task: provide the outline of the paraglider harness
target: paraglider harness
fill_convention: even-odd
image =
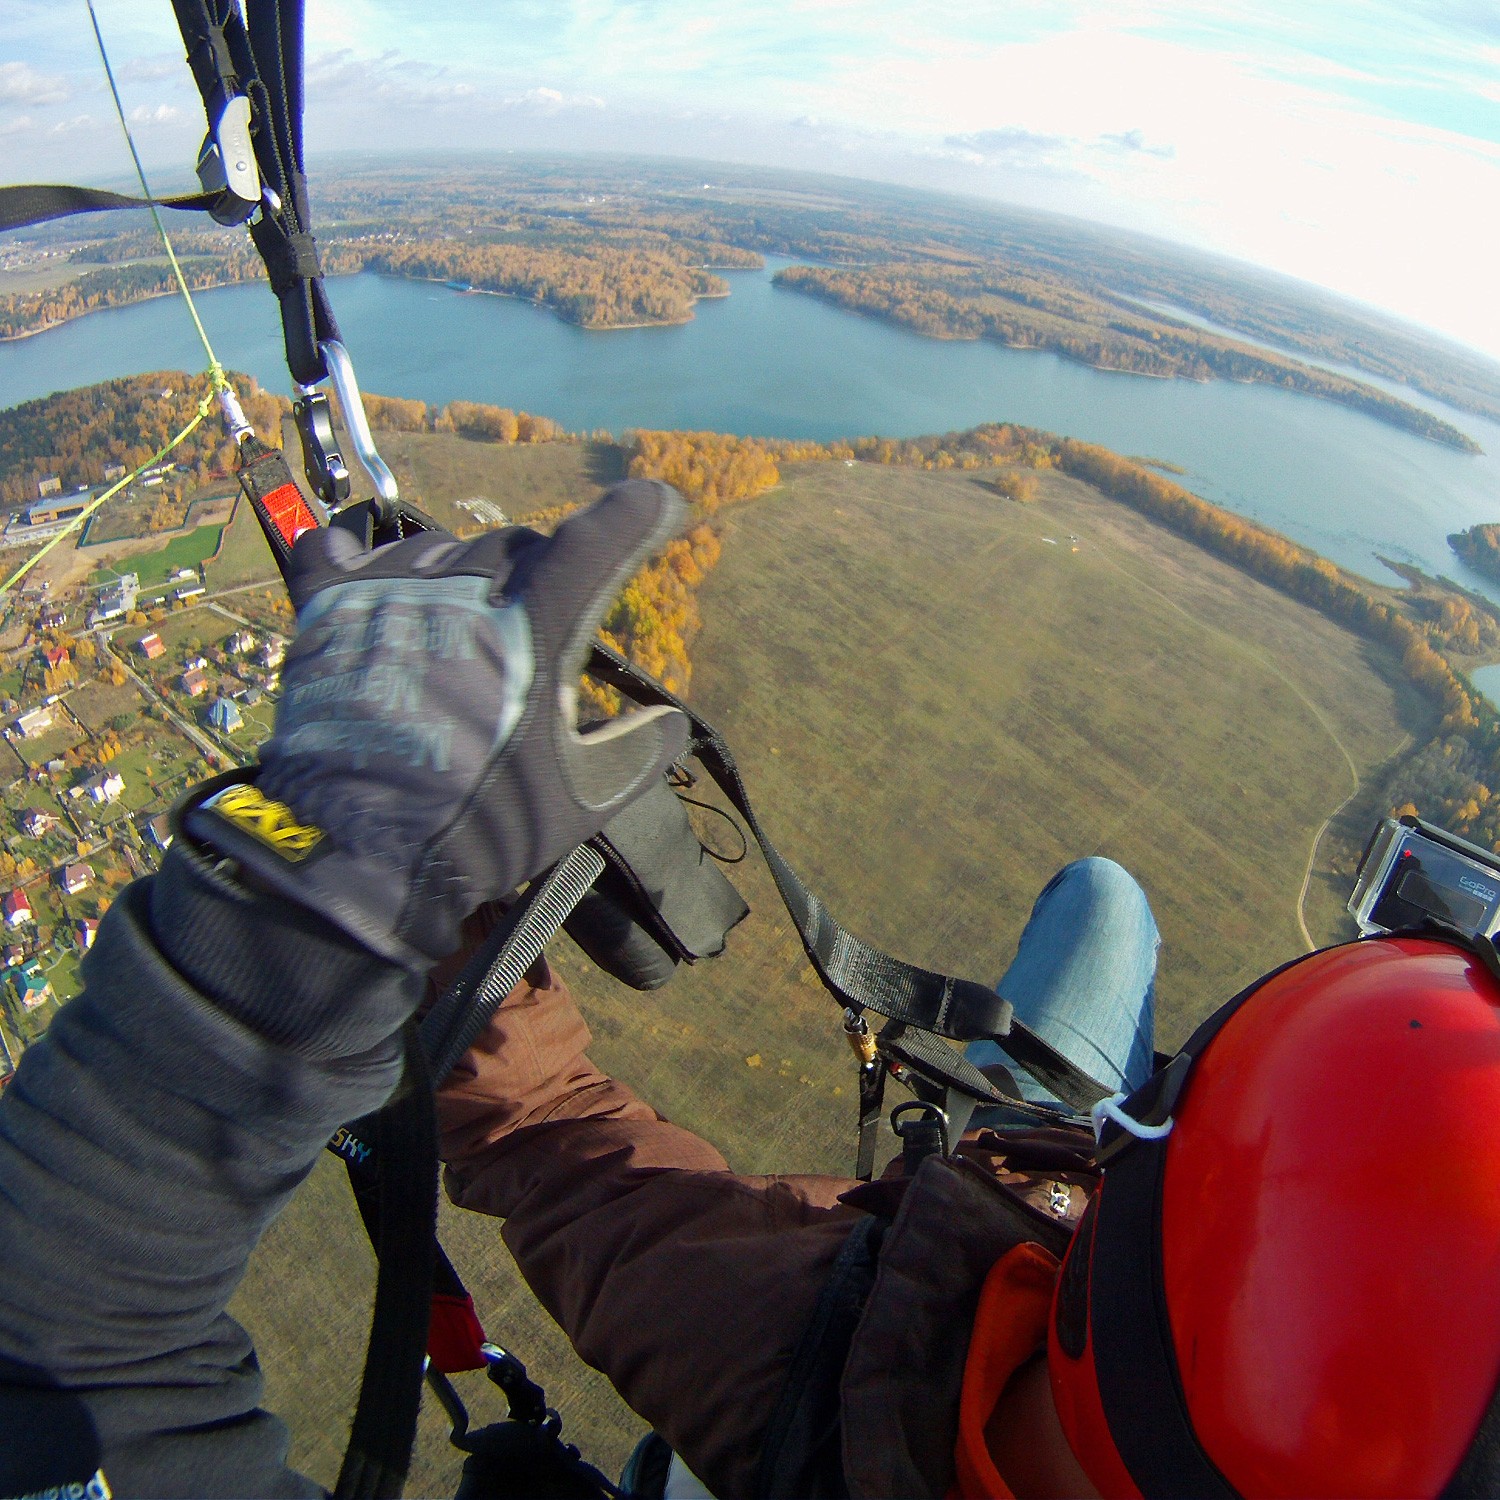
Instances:
[[[622,1495],[560,1438],[560,1420],[518,1357],[487,1339],[466,1289],[436,1238],[437,1135],[433,1091],[562,928],[600,967],[638,990],[659,988],[681,963],[716,956],[749,909],[694,832],[678,793],[697,779],[686,763],[695,760],[757,842],[816,976],[842,1009],[842,1026],[858,1065],[857,1177],[872,1175],[888,1079],[899,1081],[916,1097],[891,1115],[909,1162],[957,1143],[976,1107],[1005,1106],[1014,1117],[1042,1124],[1074,1123],[1109,1092],[1016,1019],[1008,1002],[987,985],[915,967],[872,947],[844,929],[772,845],[759,821],[728,744],[712,725],[621,655],[596,642],[588,673],[638,706],[672,705],[688,716],[693,736],[670,777],[523,891],[419,1026],[408,1028],[404,1082],[384,1110],[338,1130],[328,1148],[344,1160],[379,1266],[366,1367],[336,1495],[351,1497],[399,1495],[413,1445],[424,1374],[451,1421],[453,1443],[468,1454],[461,1495]],[[247,224],[280,305],[287,363],[299,392],[293,412],[316,512],[294,480],[282,453],[252,433],[231,390],[220,391],[225,423],[239,450],[237,477],[283,573],[297,536],[323,523],[350,529],[370,548],[440,526],[404,499],[376,448],[322,278],[303,169],[303,0],[221,0],[172,0],[210,127],[197,163],[203,192],[173,199],[139,199],[97,190],[49,185],[0,188],[0,230],[143,203],[207,213],[222,225]],[[1011,1058],[1065,1105],[1034,1105],[999,1087],[950,1043],[997,1038]],[[509,1420],[473,1433],[451,1375],[481,1368],[508,1399]],[[332,385],[354,453],[373,480],[374,496],[357,500],[325,390]],[[840,1264],[856,1281],[873,1265],[874,1245],[861,1240]]]

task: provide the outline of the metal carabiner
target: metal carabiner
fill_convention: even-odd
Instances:
[[[377,450],[367,419],[351,359],[342,342],[327,339],[319,344],[319,353],[324,359],[355,454],[373,481],[377,497],[385,508],[394,507],[399,498],[397,481]]]

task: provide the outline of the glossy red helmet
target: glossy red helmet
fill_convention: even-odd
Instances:
[[[1500,984],[1477,955],[1441,940],[1372,939],[1318,953],[1268,976],[1208,1020],[1175,1061],[1123,1107],[1141,1121],[1172,1119],[1171,1133],[1154,1142],[1106,1125],[1104,1181],[1067,1254],[1050,1323],[1049,1364],[1054,1399],[1070,1447],[1105,1496],[1500,1496]]]

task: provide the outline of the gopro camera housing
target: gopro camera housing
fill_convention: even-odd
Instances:
[[[1500,860],[1491,852],[1410,815],[1399,819],[1385,818],[1377,825],[1362,856],[1348,908],[1363,935],[1397,931],[1432,917],[1472,935],[1493,938],[1500,929]]]

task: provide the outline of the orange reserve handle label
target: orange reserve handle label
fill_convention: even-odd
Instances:
[[[288,805],[267,798],[254,785],[239,784],[226,788],[202,804],[291,863],[298,863],[307,857],[324,838],[324,832],[316,826],[300,823]]]

